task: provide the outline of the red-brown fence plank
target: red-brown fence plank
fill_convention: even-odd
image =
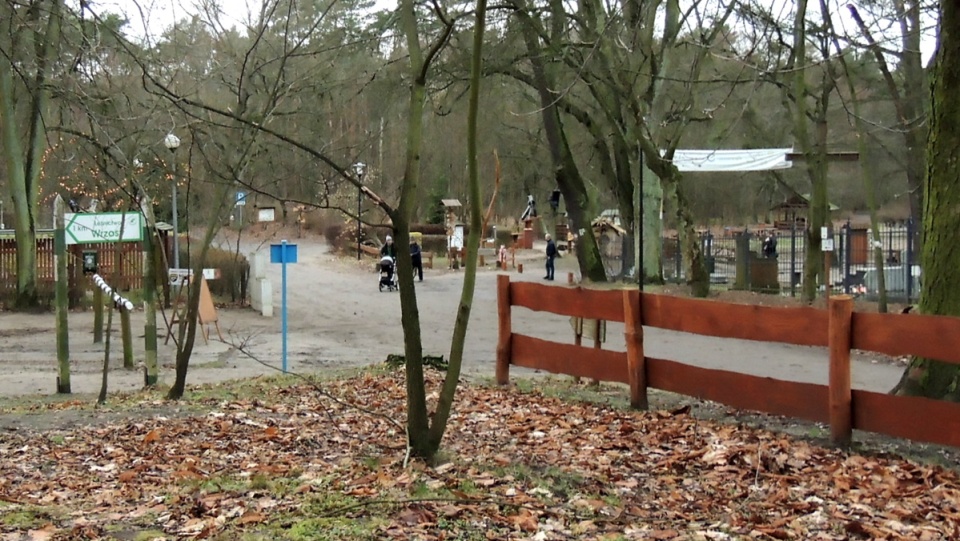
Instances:
[[[945,316],[896,314],[854,313],[852,327],[852,348],[891,355],[917,355],[960,365],[960,318]]]
[[[712,301],[643,293],[642,298],[644,325],[709,336],[784,343],[799,345],[827,346],[827,312],[808,307],[784,308],[722,303]],[[562,296],[556,302],[562,302]]]
[[[671,361],[647,357],[646,361],[648,385],[659,389],[722,403],[740,409],[752,410],[822,422],[829,420],[827,387],[823,385],[786,381],[721,370],[702,368]]]
[[[628,383],[628,375],[626,353],[552,342],[520,334],[512,334],[511,343],[512,365],[543,370],[553,373],[596,379],[602,381],[610,381]]]
[[[859,390],[854,390],[852,399],[853,403],[853,426],[858,429],[914,440],[960,447],[960,404],[917,397],[905,397]]]
[[[581,288],[569,288],[521,282],[511,282],[510,287],[511,304],[537,311],[544,311],[569,316],[620,322],[624,320],[623,311],[622,290],[597,290]]]

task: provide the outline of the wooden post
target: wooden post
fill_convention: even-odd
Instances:
[[[848,295],[840,295],[829,299],[828,306],[829,321],[828,326],[828,338],[830,358],[829,373],[829,415],[831,430],[831,438],[834,444],[845,446],[850,444],[852,431],[852,403],[850,353],[853,298]]]
[[[648,409],[647,384],[643,338],[641,299],[639,290],[624,290],[623,295],[628,374],[630,390],[630,402],[632,408],[644,410]]]
[[[824,278],[825,290],[825,297],[829,302],[831,285],[830,274],[830,261],[832,252],[825,252],[821,252],[824,258],[824,268],[825,274]]]
[[[517,269],[518,273],[522,274],[523,272],[523,265],[522,263],[517,265]]]
[[[568,284],[573,285],[574,283],[574,273],[570,272],[568,274]]]
[[[71,393],[69,348],[68,309],[69,300],[68,298],[67,253],[65,231],[65,205],[61,196],[57,195],[54,204],[55,226],[55,238],[54,247],[55,251],[56,285],[55,293],[56,315],[56,337],[58,366],[57,393],[67,394]]]
[[[143,277],[143,297],[145,308],[144,341],[145,346],[144,369],[144,384],[149,387],[158,384],[158,367],[157,312],[157,270],[156,261],[155,222],[152,207],[152,201],[149,196],[143,195],[141,202],[142,211],[146,222],[143,233],[144,260]]]
[[[601,334],[601,319],[594,319],[594,334],[593,338],[594,344],[594,349],[598,350],[602,349]],[[593,378],[590,384],[595,387],[599,387],[600,383],[599,379]]]
[[[575,328],[574,335],[574,345],[578,346],[582,346],[582,318],[575,318],[576,322],[574,326]],[[574,383],[580,383],[581,379],[579,376],[574,376]]]
[[[130,318],[130,311],[123,307],[119,307],[121,326],[121,334],[123,354],[123,365],[125,369],[134,369],[133,346],[133,341]]]
[[[104,306],[103,291],[97,286],[93,291],[94,324],[93,335],[93,343],[103,343],[103,312]]]
[[[511,360],[511,339],[512,329],[511,314],[510,281],[509,275],[497,275],[498,324],[498,339],[496,363],[496,380],[499,385],[506,385],[509,381],[509,368]]]

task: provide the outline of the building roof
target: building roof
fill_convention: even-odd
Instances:
[[[456,207],[460,207],[462,206],[458,199],[442,199],[441,202],[444,207],[451,208]]]
[[[794,194],[785,199],[784,201],[772,207],[771,210],[775,210],[789,208],[807,208],[810,204],[810,194]],[[832,203],[828,203],[829,211],[836,211],[840,210],[840,207]]]

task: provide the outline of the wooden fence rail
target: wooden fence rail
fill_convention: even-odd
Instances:
[[[739,305],[645,293],[634,290],[589,290],[510,281],[509,275],[498,276],[499,333],[495,374],[499,384],[507,384],[511,365],[629,384],[631,406],[646,409],[649,387],[714,401],[738,408],[829,423],[834,443],[848,444],[854,428],[903,438],[960,447],[960,404],[851,389],[851,349],[891,355],[917,355],[960,365],[960,318],[940,316],[855,313],[850,296],[831,297],[827,310]],[[825,347],[829,348],[829,385],[801,383],[695,366],[644,356],[643,325],[716,337]],[[626,353],[548,341],[512,332],[512,306],[567,316],[625,323]]]
[[[98,252],[99,271],[101,275],[113,278],[117,270],[121,271],[117,288],[126,291],[140,289],[142,285],[143,269],[143,248],[141,242],[125,242],[120,245],[119,261],[116,256],[116,243],[95,243],[68,246],[68,270],[71,304],[74,306],[84,291],[93,289],[89,280],[82,279],[81,260],[83,250],[94,250]],[[52,295],[55,283],[54,246],[52,235],[40,233],[37,240],[37,270],[38,288],[42,294]],[[17,267],[16,244],[14,238],[0,238],[0,295],[5,295],[15,292],[17,287]]]

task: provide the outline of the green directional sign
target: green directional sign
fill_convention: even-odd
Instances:
[[[65,213],[65,224],[66,241],[67,245],[90,243],[143,241],[143,232],[141,214],[134,212],[128,213]],[[121,223],[123,223],[123,238],[120,237],[121,229]]]

